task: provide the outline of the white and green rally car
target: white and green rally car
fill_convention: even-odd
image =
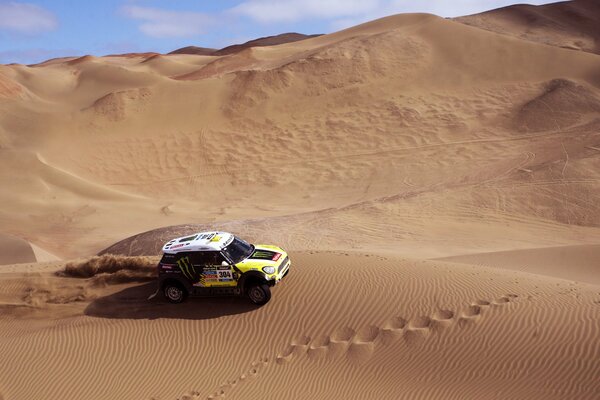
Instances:
[[[168,241],[162,248],[164,254],[158,266],[159,289],[170,303],[179,303],[185,300],[188,296],[245,295],[254,303],[260,305],[267,303],[271,296],[270,287],[278,283],[289,271],[291,262],[285,251],[277,246],[267,245],[252,245],[230,233],[222,232],[202,232]]]

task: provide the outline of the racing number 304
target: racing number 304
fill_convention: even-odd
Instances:
[[[232,272],[229,270],[221,270],[223,271],[218,271],[218,276],[220,280],[228,280],[233,278],[232,276]]]

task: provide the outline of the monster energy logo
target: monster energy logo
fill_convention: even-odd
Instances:
[[[252,258],[259,259],[272,259],[274,252],[257,250],[253,253]]]
[[[194,280],[194,276],[196,272],[188,257],[183,257],[178,260],[177,259],[177,264],[184,275],[187,278],[193,281]]]

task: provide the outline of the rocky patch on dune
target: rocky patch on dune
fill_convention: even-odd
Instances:
[[[137,88],[128,90],[110,93],[96,100],[92,105],[82,111],[90,111],[111,121],[115,122],[124,120],[128,116],[130,112],[137,112],[141,110],[147,102],[152,93],[151,89],[145,88]]]
[[[202,231],[205,226],[193,224],[187,225],[179,225],[160,228],[145,232],[132,236],[122,240],[99,252],[99,256],[108,255],[138,256],[145,255],[154,255],[159,254],[164,243],[175,237],[179,237],[194,232]]]
[[[272,93],[283,91],[290,86],[293,80],[293,75],[288,72],[280,70],[270,70],[264,71],[252,70],[235,72],[235,77],[232,82],[230,100],[223,108],[226,113],[233,113],[241,109],[254,106],[268,99]]]

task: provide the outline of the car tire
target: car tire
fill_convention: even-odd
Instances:
[[[253,284],[247,288],[246,292],[248,297],[251,302],[257,305],[263,305],[267,303],[271,298],[271,294],[270,287],[265,284]]]
[[[174,282],[169,282],[164,285],[163,290],[163,294],[166,300],[171,303],[176,304],[181,303],[185,301],[187,297],[187,292],[185,288],[181,284]]]

